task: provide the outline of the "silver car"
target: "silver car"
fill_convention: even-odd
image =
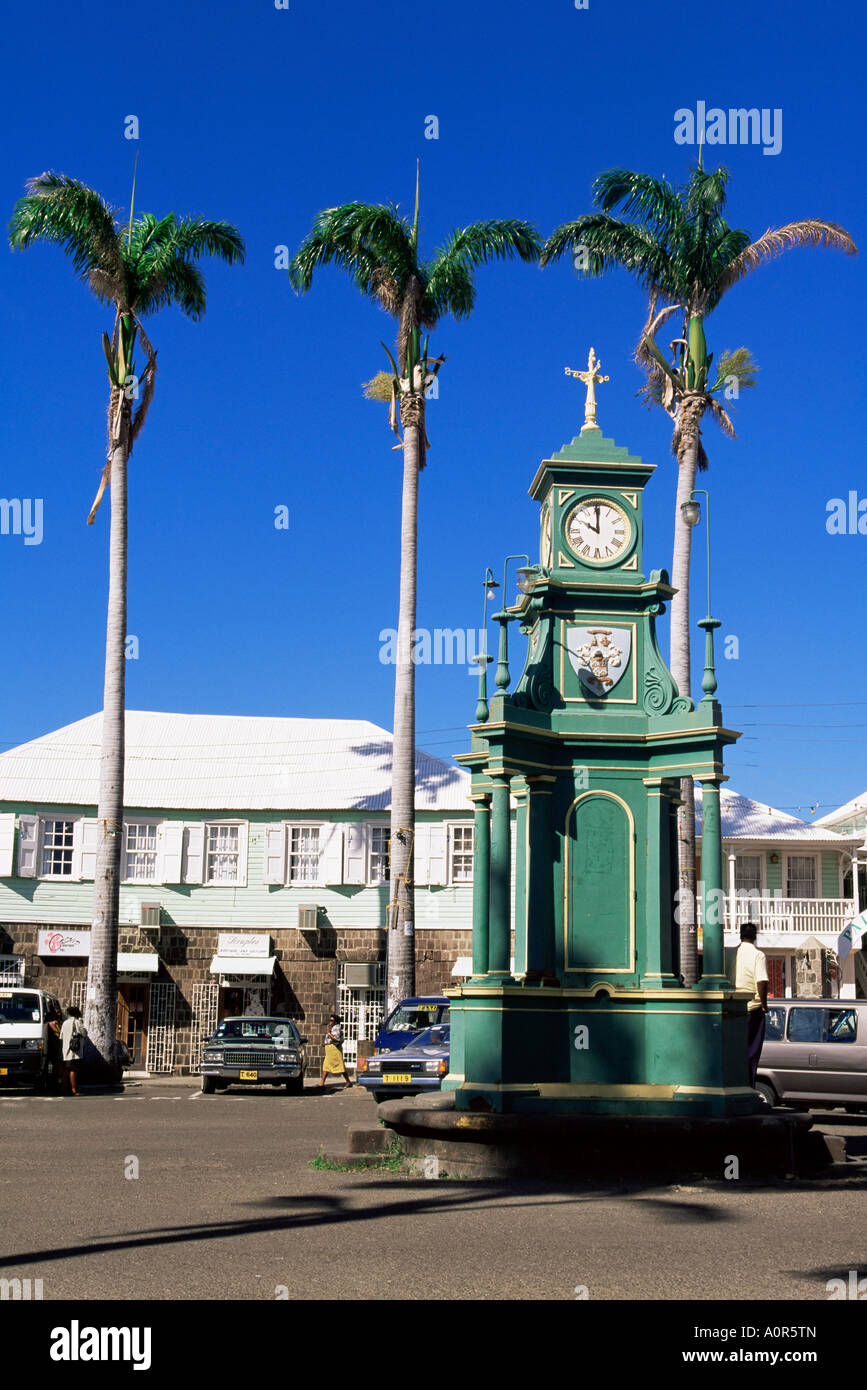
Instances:
[[[843,1106],[848,1110],[867,1108],[867,1000],[787,999],[769,1001],[765,1036],[757,1074],[756,1088],[769,1105],[785,1104],[804,1107]]]

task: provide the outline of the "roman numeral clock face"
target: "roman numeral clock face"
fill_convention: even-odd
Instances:
[[[565,521],[565,535],[570,548],[583,562],[591,564],[612,564],[623,558],[631,546],[633,535],[632,524],[624,508],[607,498],[599,497],[584,498],[570,513]]]

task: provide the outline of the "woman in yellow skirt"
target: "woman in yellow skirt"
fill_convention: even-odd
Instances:
[[[340,1018],[335,1014],[331,1014],[329,1024],[324,1040],[324,1056],[322,1074],[319,1088],[325,1090],[327,1074],[342,1076],[346,1088],[350,1088],[353,1084],[346,1072],[342,1049],[343,1035]]]

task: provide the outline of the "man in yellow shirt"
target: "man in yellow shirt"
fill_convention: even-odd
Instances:
[[[748,991],[752,996],[748,1005],[748,1062],[751,1086],[755,1086],[757,1070],[764,1037],[767,1010],[768,980],[767,962],[764,953],[756,947],[757,929],[754,923],[743,923],[740,929],[741,943],[736,953],[735,989]]]

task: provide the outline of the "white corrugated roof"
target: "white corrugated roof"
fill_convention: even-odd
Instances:
[[[824,825],[830,828],[839,823],[845,823],[860,816],[867,814],[867,792],[863,792],[838,809],[827,813],[816,822],[820,825]]]
[[[393,735],[364,720],[280,718],[126,711],[125,806],[138,809],[322,811],[389,809]],[[102,712],[0,754],[0,802],[97,806]],[[470,774],[451,763],[416,750],[416,809],[469,811]]]
[[[723,839],[778,840],[806,841],[815,844],[843,844],[857,840],[858,836],[848,837],[839,835],[827,829],[820,829],[817,823],[808,823],[770,806],[764,802],[758,802],[722,786],[720,796]],[[696,806],[696,833],[701,834],[701,786],[696,784],[695,792]]]

